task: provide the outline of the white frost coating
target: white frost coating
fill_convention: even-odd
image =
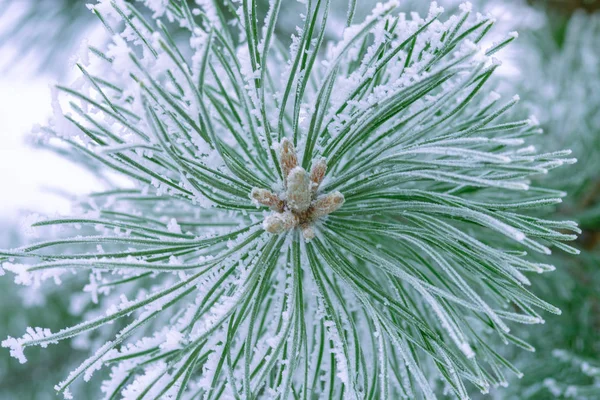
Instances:
[[[122,393],[123,395],[123,400],[131,400],[138,399],[148,386],[156,380],[166,368],[165,362],[161,360],[155,364],[153,364],[145,368],[143,375],[138,375],[131,384],[127,385],[127,386]]]
[[[210,387],[212,380],[217,369],[218,364],[223,352],[223,345],[218,343],[214,343],[211,347],[212,352],[208,357],[202,369],[202,376],[198,384],[203,387]]]
[[[167,9],[170,0],[144,0],[145,3],[148,8],[154,12],[152,17],[154,18],[158,18],[162,16],[163,16]]]
[[[460,349],[467,358],[471,359],[475,357],[475,354],[472,348],[468,343],[464,342],[460,344]]]
[[[22,343],[22,339],[13,338],[9,336],[9,337],[2,342],[2,347],[10,349],[10,355],[15,358],[18,359],[21,364],[28,362],[24,354]]]
[[[107,397],[113,393],[114,391],[118,389],[121,382],[128,374],[128,372],[131,368],[135,367],[135,362],[129,361],[125,361],[117,364],[111,368],[110,375],[109,379],[103,381],[101,386],[101,390]]]
[[[174,233],[181,234],[182,232],[181,228],[175,218],[171,218],[168,223],[167,228],[169,232]]]
[[[444,8],[440,6],[439,6],[438,2],[434,1],[432,1],[430,5],[429,11],[428,14],[428,18],[438,15],[444,12]]]
[[[97,304],[98,302],[99,286],[98,282],[101,282],[102,280],[100,271],[93,271],[90,275],[89,283],[85,285],[83,291],[91,294],[93,304]]]
[[[118,12],[112,5],[113,1],[121,10],[127,10],[126,4],[124,0],[98,0],[97,4],[87,4],[87,8],[98,13],[109,22],[119,22],[121,18]]]
[[[215,4],[215,0],[194,0],[199,5],[206,15],[211,24],[216,27],[220,27],[220,21],[218,17],[217,10]]]
[[[384,14],[399,6],[400,2],[396,0],[392,0],[385,3],[377,3],[371,14],[367,17],[363,23],[357,25],[353,25],[345,29],[343,35],[342,40],[335,44],[335,46],[331,47],[328,53],[327,58],[331,60],[334,60],[343,54],[344,49],[347,48],[360,31],[364,29],[372,22],[380,18]]]
[[[161,349],[168,351],[174,350],[182,348],[182,344],[184,340],[183,334],[177,330],[171,328],[166,334],[166,338],[164,343],[160,345]]]
[[[467,2],[460,4],[459,9],[463,12],[471,12],[473,7],[472,8],[472,3],[468,2]]]
[[[6,270],[11,272],[15,274],[14,282],[19,285],[30,286],[34,281],[31,273],[29,273],[27,265],[21,264],[17,264],[6,262],[1,266]]]
[[[68,400],[73,399],[73,396],[70,390],[68,388],[63,391],[63,397]]]
[[[498,92],[494,91],[491,91],[488,96],[489,100],[493,102],[498,100],[502,97],[501,96]]]
[[[2,342],[2,347],[9,348],[11,356],[17,358],[23,365],[27,360],[23,351],[24,347],[27,343],[36,341],[40,342],[40,346],[45,348],[49,344],[59,343],[54,340],[45,340],[52,335],[51,331],[47,328],[35,327],[37,328],[28,327],[25,334],[20,338],[15,338],[9,337]]]
[[[52,85],[50,86],[51,98],[51,103],[53,114],[51,121],[51,124],[59,137],[69,138],[80,137],[79,133],[73,124],[65,117],[59,98],[59,92],[56,86]]]
[[[530,115],[529,117],[529,121],[532,126],[539,126],[540,124],[540,122],[536,115]]]
[[[114,35],[111,42],[108,46],[106,53],[107,56],[113,59],[112,65],[116,73],[127,74],[132,73],[137,71],[137,68],[130,56],[131,51],[128,44],[121,35]]]
[[[334,354],[336,361],[337,370],[336,375],[346,386],[349,382],[349,367],[348,365],[349,361],[346,357],[343,348],[343,346],[340,335],[334,323],[334,322],[328,320],[323,323],[326,328],[327,337],[332,341],[333,345],[331,349],[332,354]]]

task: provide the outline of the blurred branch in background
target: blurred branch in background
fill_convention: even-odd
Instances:
[[[76,320],[72,308],[72,299],[64,295],[64,291],[68,287],[58,286],[47,286],[35,289],[18,287],[7,277],[1,277],[0,282],[0,293],[2,293],[0,305],[0,337],[8,335],[10,329],[17,327],[24,329],[28,326],[34,325],[49,326],[59,326],[67,321],[75,324]],[[32,355],[32,363],[28,366],[17,363],[11,362],[5,354],[0,354],[0,399],[5,400],[24,399],[47,400],[56,399],[56,395],[50,389],[54,383],[62,379],[65,371],[73,367],[84,353],[68,343],[60,344],[55,353],[40,351]],[[5,216],[0,216],[0,248],[11,248],[23,243],[25,239],[23,234],[19,228],[20,224],[11,217]],[[94,398],[94,388],[88,385],[78,389]]]
[[[548,316],[545,326],[520,328],[518,333],[537,349],[534,354],[515,353],[508,356],[524,372],[524,378],[513,382],[499,397],[503,399],[534,399],[557,398],[600,399],[600,281],[600,144],[600,13],[587,14],[580,9],[571,16],[551,10],[546,16],[546,22],[542,28],[533,30],[522,27],[519,45],[517,89],[533,115],[538,117],[545,133],[536,145],[548,152],[570,147],[578,161],[567,173],[559,171],[550,179],[544,179],[544,185],[570,193],[557,210],[548,210],[564,219],[576,220],[582,230],[578,243],[581,254],[576,256],[554,254],[557,270],[536,285],[535,293],[550,300],[562,310],[562,316]]]
[[[561,179],[554,179],[547,183],[557,189],[566,191],[570,194],[560,211],[567,217],[577,220],[582,228],[587,231],[593,231],[600,228],[600,151],[600,52],[600,14],[587,15],[579,11],[569,19],[552,17],[544,29],[529,33],[523,37],[523,54],[527,53],[527,57],[523,57],[519,90],[528,101],[532,113],[538,117],[542,126],[547,134],[540,145],[549,151],[567,147],[572,149],[574,155],[579,161],[568,174],[558,174]]]
[[[28,72],[42,73],[46,74],[51,71],[58,76],[62,76],[67,68],[68,61],[76,45],[87,32],[94,19],[93,15],[86,7],[86,1],[78,0],[53,0],[49,1],[29,0],[0,0],[0,50],[3,54],[1,67],[5,70],[9,69],[32,70]]]
[[[591,12],[600,9],[600,0],[529,0],[530,3],[535,4],[542,4],[548,7],[565,12],[571,13],[577,10],[582,9]]]

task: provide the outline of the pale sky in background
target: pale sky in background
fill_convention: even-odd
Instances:
[[[8,234],[7,225],[18,221],[19,217],[34,212],[42,214],[69,213],[70,201],[52,192],[48,189],[53,189],[71,194],[82,194],[93,190],[94,180],[93,176],[63,159],[47,151],[37,150],[26,144],[26,136],[35,124],[44,125],[51,113],[50,85],[55,83],[56,68],[67,68],[72,64],[69,60],[69,53],[76,53],[77,47],[70,48],[74,43],[65,44],[65,60],[55,65],[44,64],[40,66],[34,58],[36,52],[31,52],[24,58],[20,57],[22,50],[18,46],[0,45],[0,243],[3,236]],[[22,11],[18,2],[13,2],[7,13],[0,18],[0,32],[3,27],[10,26]],[[81,40],[87,33],[81,30],[82,38],[73,38],[74,42]],[[72,80],[67,78],[60,82],[67,83]]]
[[[19,210],[29,210],[43,213],[68,212],[68,201],[48,192],[45,188],[54,188],[66,190],[73,194],[86,192],[92,189],[93,180],[89,174],[74,167],[68,162],[48,152],[34,149],[25,144],[25,136],[31,129],[34,124],[44,124],[50,113],[50,78],[32,78],[30,74],[20,74],[19,70],[0,76],[0,221],[17,218]]]

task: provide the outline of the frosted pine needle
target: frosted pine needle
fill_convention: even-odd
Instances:
[[[559,203],[564,193],[532,185],[532,178],[574,161],[567,151],[540,153],[525,140],[541,131],[531,120],[511,120],[506,115],[519,99],[504,101],[484,88],[499,63],[491,57],[516,38],[512,34],[488,49],[480,44],[494,21],[463,6],[459,15],[445,17],[434,2],[426,17],[397,13],[398,1],[379,4],[363,22],[346,27],[339,42],[324,41],[329,22],[329,1],[308,1],[288,51],[274,32],[283,1],[272,0],[264,24],[257,24],[258,11],[254,0],[204,1],[191,10],[186,1],[148,2],[155,16],[146,21],[130,2],[105,0],[91,7],[113,38],[107,48],[92,47],[78,65],[82,76],[71,86],[57,86],[53,122],[42,130],[45,146],[96,172],[108,186],[77,203],[75,216],[42,220],[33,225],[47,239],[0,253],[5,270],[17,273],[17,282],[38,285],[47,279],[79,281],[91,295],[80,324],[53,332],[40,328],[2,342],[22,362],[29,348],[79,336],[96,349],[55,388],[66,395],[75,379],[91,380],[96,369],[111,369],[101,388],[106,398],[355,398],[433,398],[446,390],[463,399],[473,387],[483,392],[505,383],[504,370],[518,371],[491,346],[490,335],[526,349],[531,347],[509,332],[511,323],[541,324],[544,312],[561,312],[529,291],[531,274],[550,271],[554,268],[531,257],[531,253],[549,254],[553,249],[573,251],[566,243],[579,231],[575,223],[542,219],[530,210]],[[189,42],[177,42],[168,21],[187,29]],[[45,232],[56,225],[65,228],[59,238]]]

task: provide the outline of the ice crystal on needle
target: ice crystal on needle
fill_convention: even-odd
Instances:
[[[542,219],[530,210],[559,203],[564,193],[532,185],[532,178],[574,161],[567,151],[540,153],[525,140],[541,131],[531,120],[511,120],[506,112],[518,103],[517,98],[504,102],[484,89],[499,63],[492,57],[515,38],[514,34],[486,49],[480,44],[494,21],[463,6],[457,15],[446,17],[434,2],[427,16],[399,14],[397,0],[379,4],[365,20],[352,25],[352,12],[338,42],[325,41],[325,32],[331,25],[328,1],[306,1],[288,51],[274,30],[285,1],[271,0],[269,10],[258,10],[255,0],[203,1],[190,10],[188,1],[149,1],[154,18],[147,20],[130,2],[104,0],[91,7],[113,38],[107,48],[93,46],[77,66],[82,74],[72,86],[57,86],[56,117],[43,129],[45,146],[97,173],[106,186],[75,204],[76,215],[37,221],[33,225],[46,240],[0,252],[0,260],[21,284],[39,284],[50,278],[79,282],[85,293],[72,297],[84,321],[72,327],[4,340],[3,346],[23,362],[28,348],[75,337],[96,349],[55,388],[64,394],[76,379],[90,380],[97,369],[107,366],[112,370],[101,386],[106,398],[323,398],[431,398],[448,391],[463,399],[473,387],[483,392],[505,383],[504,370],[517,371],[489,345],[492,331],[504,342],[530,348],[510,333],[510,323],[543,323],[542,311],[561,312],[529,291],[530,275],[553,270],[530,253],[549,254],[553,249],[572,250],[566,243],[578,230],[573,222]],[[188,42],[173,34],[175,24],[188,31]],[[49,236],[45,229],[64,227],[60,237]],[[82,296],[89,296],[90,304],[80,304]]]

